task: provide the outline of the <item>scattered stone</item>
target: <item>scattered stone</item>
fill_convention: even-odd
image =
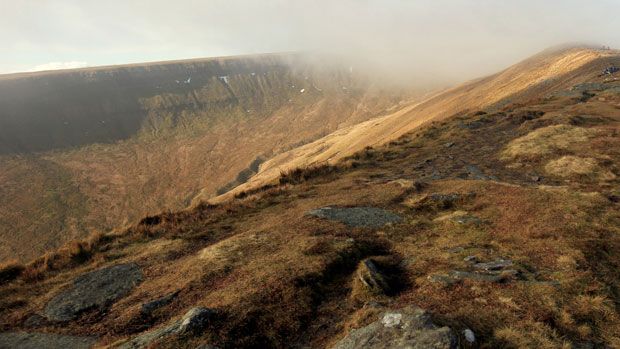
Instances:
[[[141,310],[141,314],[144,316],[149,316],[153,312],[158,309],[172,302],[176,297],[180,291],[175,292],[170,294],[142,305]]]
[[[142,279],[142,273],[137,265],[133,263],[128,263],[104,268],[81,275],[74,280],[72,286],[56,295],[47,305],[44,310],[45,316],[52,321],[69,321],[74,319],[84,312],[93,309],[101,309],[109,306],[117,299],[129,293]]]
[[[466,164],[465,169],[470,177],[475,180],[497,180],[497,177],[493,176],[488,176],[483,173],[477,166],[473,165],[467,165]]]
[[[397,311],[388,311],[378,320],[362,328],[353,330],[332,348],[337,349],[351,349],[358,348],[377,349],[381,348],[408,349],[452,349],[457,347],[457,339],[453,331],[448,327],[439,327],[433,324],[428,313],[418,307],[408,307]]]
[[[588,91],[602,91],[606,89],[607,89],[608,85],[602,83],[592,82],[588,82],[584,83],[578,84],[571,88],[571,91],[587,92]]]
[[[467,278],[476,280],[498,282],[504,282],[517,277],[521,273],[517,270],[513,269],[505,269],[498,271],[481,272],[469,273],[457,272],[454,274],[459,276],[457,277]],[[494,278],[486,278],[486,276],[491,276]]]
[[[455,143],[453,142],[447,142],[449,143],[445,143],[444,145],[446,148],[450,148],[450,147],[454,146]]]
[[[469,256],[468,256],[463,259],[465,262],[476,263],[478,262],[478,258],[476,256],[472,255],[471,255]]]
[[[470,329],[468,328],[463,331],[463,335],[465,339],[470,345],[476,342],[476,338],[474,332]]]
[[[11,333],[0,333],[0,348],[15,349],[39,349],[43,348],[48,349],[64,349],[68,348],[75,349],[87,349],[93,347],[96,341],[96,337],[81,337],[44,333],[9,332]]]
[[[536,182],[540,182],[542,179],[543,178],[537,175],[532,176],[530,177],[532,181]]]
[[[434,283],[437,283],[442,285],[446,287],[451,286],[459,282],[459,280],[457,280],[451,276],[450,275],[440,274],[435,274],[428,276],[428,280]]]
[[[513,262],[510,260],[498,259],[498,260],[490,262],[482,263],[476,263],[473,268],[481,269],[487,271],[494,271],[501,270],[507,267],[513,266]]]
[[[441,173],[441,172],[437,170],[433,170],[433,171],[430,176],[430,179],[433,180],[440,180],[446,177]]]
[[[442,284],[444,286],[451,286],[466,280],[495,283],[503,283],[517,276],[519,271],[515,270],[504,270],[500,272],[488,272],[484,273],[461,271],[454,270],[446,274],[435,274],[428,277],[429,280],[433,282]]]
[[[451,248],[447,251],[450,253],[459,253],[464,251],[465,249],[464,247],[460,246],[452,248]]]
[[[389,285],[380,271],[373,261],[370,259],[365,259],[360,265],[357,271],[358,278],[365,288],[372,293],[377,294],[384,294],[389,293],[390,288]]]
[[[442,215],[434,219],[435,222],[450,221],[455,222],[459,224],[470,225],[468,224],[478,225],[482,223],[482,220],[475,216],[469,214],[465,211],[458,210],[447,214]]]
[[[458,216],[451,219],[455,222],[459,224],[463,224],[466,225],[470,224],[474,225],[478,225],[482,223],[482,220],[475,216],[466,214],[468,215],[466,215]]]
[[[428,158],[414,165],[414,169],[422,169],[434,161],[432,160],[434,159]]]
[[[164,327],[146,332],[133,338],[119,346],[119,349],[135,349],[148,347],[154,342],[169,336],[176,334],[190,334],[197,333],[206,327],[206,326],[216,313],[214,310],[200,307],[196,307],[191,309],[180,319],[173,322],[169,325]]]
[[[357,227],[378,228],[388,224],[398,223],[402,221],[401,217],[389,211],[373,207],[324,207],[310,211],[306,214],[325,219],[334,220],[345,224],[351,227]]]

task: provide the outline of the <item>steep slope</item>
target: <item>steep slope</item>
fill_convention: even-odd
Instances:
[[[209,197],[245,180],[263,160],[339,129],[370,119],[393,105],[417,93],[382,89],[350,71],[349,67],[316,66],[300,55],[285,54],[196,60],[0,76],[0,178],[4,179],[0,191],[0,260],[15,257],[27,259],[94,230],[107,231],[136,221],[141,217],[168,209],[182,209],[200,192]]]
[[[516,103],[585,81],[594,72],[599,73],[610,63],[618,63],[616,54],[612,51],[583,48],[553,49],[543,52],[492,76],[470,82],[437,94],[417,104],[412,104],[384,116],[344,129],[339,130],[314,142],[281,154],[262,164],[259,173],[246,183],[227,194],[212,201],[225,200],[240,192],[271,183],[278,178],[281,173],[297,167],[303,167],[341,159],[368,146],[383,144],[400,136],[432,120],[440,120],[458,113],[496,107],[512,102]],[[199,200],[209,199],[203,196]]]
[[[620,75],[601,75],[600,62],[594,60],[557,78],[557,88],[525,90],[518,103],[502,100],[491,109],[466,111],[423,126],[384,145],[366,148],[334,164],[285,172],[275,186],[263,188],[218,205],[201,204],[191,209],[152,216],[117,234],[95,235],[40,258],[27,265],[5,265],[0,270],[0,346],[17,341],[68,341],[114,347],[196,348],[214,346],[224,348],[355,347],[355,343],[404,340],[407,345],[431,342],[446,348],[454,337],[463,348],[604,348],[620,346],[620,258],[616,252],[620,246]],[[406,325],[416,313],[420,320],[409,333]],[[605,57],[607,65],[620,59],[616,52]]]

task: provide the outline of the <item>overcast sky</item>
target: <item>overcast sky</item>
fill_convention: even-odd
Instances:
[[[423,67],[427,70],[458,72],[465,78],[494,71],[550,46],[571,42],[588,42],[620,48],[620,0],[324,0],[252,0],[0,0],[0,73],[99,65],[279,51],[320,50],[337,54],[349,54],[387,69],[404,66]]]

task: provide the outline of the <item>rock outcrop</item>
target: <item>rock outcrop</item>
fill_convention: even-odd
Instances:
[[[434,325],[428,313],[418,307],[409,307],[396,311],[386,311],[380,319],[363,328],[353,330],[335,345],[332,349],[352,349],[357,348],[380,349],[445,349],[457,348],[457,337],[449,327],[441,327]]]
[[[45,316],[52,321],[69,321],[78,317],[82,313],[94,309],[101,309],[108,306],[117,299],[125,295],[139,283],[142,281],[142,273],[138,266],[133,263],[117,265],[93,271],[80,276],[75,279],[72,286],[56,295],[47,305],[44,310]]]

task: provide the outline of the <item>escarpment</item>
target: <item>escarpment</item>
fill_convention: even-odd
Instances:
[[[27,259],[94,231],[108,231],[136,221],[145,215],[157,213],[167,209],[183,209],[198,194],[209,197],[242,183],[258,159],[266,159],[340,129],[372,118],[417,93],[378,87],[346,66],[320,66],[297,54],[269,54],[263,55],[193,60],[6,75],[0,77],[0,177],[4,184],[0,189],[0,260],[10,258]]]

